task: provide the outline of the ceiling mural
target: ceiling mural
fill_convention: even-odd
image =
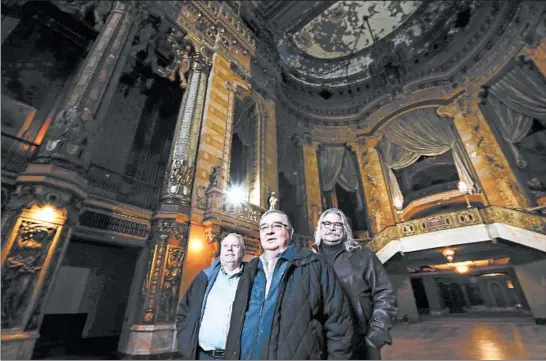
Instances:
[[[374,43],[374,39],[378,40],[390,34],[404,22],[421,5],[423,1],[339,1],[311,21],[293,35],[292,39],[295,45],[302,51],[314,57],[325,59],[332,59],[349,55],[367,48]],[[368,23],[364,20],[368,18]]]
[[[349,83],[364,81],[370,77],[370,70],[374,62],[379,62],[386,56],[395,55],[402,59],[409,59],[428,51],[434,37],[439,36],[439,29],[451,29],[451,35],[458,31],[456,27],[457,15],[461,8],[469,8],[473,15],[479,1],[473,0],[454,1],[343,1],[337,2],[294,34],[285,36],[277,41],[277,47],[284,69],[288,75],[303,83],[314,85],[319,85],[327,81],[330,86],[343,86]],[[374,45],[369,29],[362,16],[369,16],[370,27],[376,40]]]

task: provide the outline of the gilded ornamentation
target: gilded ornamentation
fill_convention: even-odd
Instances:
[[[178,241],[181,246],[185,247],[185,246],[187,242],[188,234],[188,230],[189,226],[188,223],[175,223],[173,227],[173,237]]]
[[[407,237],[442,230],[455,228],[482,223],[478,209],[472,209],[447,213],[413,220],[397,224],[400,235]]]
[[[373,237],[372,241],[369,242],[365,245],[375,252],[377,252],[387,245],[391,241],[399,239],[399,234],[396,226],[391,226],[386,228],[382,231]]]
[[[58,227],[46,225],[41,223],[22,220],[14,240],[3,249],[2,260],[2,280],[1,284],[2,294],[2,328],[24,327],[26,314],[32,302],[31,295],[34,289],[40,286],[37,282],[42,269],[47,266],[46,261],[48,251],[54,240]]]
[[[161,291],[157,321],[159,323],[175,323],[175,315],[177,310],[179,289],[180,289],[183,262],[185,253],[183,248],[168,246]]]
[[[150,240],[154,243],[159,243],[161,244],[167,241],[173,232],[175,228],[175,220],[172,219],[168,220],[156,220],[152,226],[152,234]]]
[[[156,318],[157,308],[156,310],[158,295],[161,288],[161,278],[167,246],[168,245],[162,244],[160,245],[154,245],[152,253],[152,259],[150,263],[150,269],[143,284],[141,292],[144,302],[143,319],[144,323],[154,323],[154,318]]]
[[[187,41],[183,40],[184,35],[179,33],[177,34],[173,29],[167,38],[167,42],[171,47],[174,54],[174,59],[171,64],[167,65],[166,67],[158,66],[155,71],[161,76],[170,80],[173,81],[178,77],[180,84],[180,88],[185,89],[187,88],[188,84],[185,77],[190,68],[190,63],[191,57],[194,52],[193,46]],[[199,58],[195,61],[199,62]]]
[[[181,195],[185,197],[189,196],[191,189],[191,185],[193,180],[195,169],[193,165],[188,164],[186,160],[175,160],[169,176],[168,187],[168,191],[169,195]]]
[[[546,219],[543,215],[539,215],[501,207],[493,206],[481,210],[485,222],[489,224],[496,223],[500,223],[510,225],[516,227],[521,228],[540,233],[546,234]]]
[[[481,113],[476,104],[473,108],[474,115],[475,121],[469,121],[470,123],[472,137],[476,142],[476,154],[482,157],[487,162],[489,170],[496,186],[496,190],[508,205],[513,205],[526,206],[527,202],[522,194],[519,186],[515,180],[513,175],[493,135],[489,129],[485,129],[487,126],[480,121]]]
[[[223,231],[221,225],[212,224],[211,225],[206,227],[205,230],[205,236],[207,243],[221,242],[221,239]]]

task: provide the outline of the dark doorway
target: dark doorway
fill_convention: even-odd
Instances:
[[[120,246],[76,240],[71,240],[60,268],[52,285],[44,311],[45,315],[40,331],[40,337],[37,341],[34,352],[33,359],[65,358],[70,359],[85,357],[95,359],[114,359],[117,351],[117,346],[122,328],[132,280],[140,248]]]
[[[230,186],[236,186],[241,187],[246,189],[247,184],[248,162],[248,150],[241,140],[238,134],[233,134],[232,141],[231,166],[230,164]]]
[[[430,309],[429,303],[426,294],[422,278],[411,278],[411,282],[412,288],[416,302],[416,304],[419,314],[428,314]]]

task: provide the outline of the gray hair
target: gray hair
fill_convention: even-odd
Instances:
[[[291,239],[292,238],[294,231],[293,227],[289,218],[287,214],[282,211],[274,209],[273,210],[269,210],[264,213],[261,217],[259,223],[261,223],[263,219],[267,216],[271,214],[280,214],[284,219],[284,223],[288,225],[289,230]]]
[[[321,232],[322,222],[326,215],[332,213],[337,215],[341,218],[343,225],[344,235],[344,246],[347,251],[352,251],[361,247],[361,246],[358,242],[354,241],[352,230],[350,226],[347,218],[344,213],[340,210],[336,208],[330,208],[322,213],[319,218],[318,223],[315,230],[314,237],[314,245],[318,248],[322,241]]]
[[[237,233],[229,233],[220,241],[220,245],[226,238],[232,236],[236,238],[239,242],[242,250],[245,250],[245,244],[244,237],[241,235]]]

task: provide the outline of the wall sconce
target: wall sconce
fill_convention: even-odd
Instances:
[[[457,185],[459,190],[464,196],[467,204],[467,208],[471,208],[471,205],[468,198],[468,190],[469,190],[467,185],[463,180],[459,181]]]
[[[442,251],[442,255],[447,258],[448,262],[451,263],[453,262],[455,251],[452,249],[448,248]]]
[[[61,215],[59,211],[50,205],[45,205],[41,207],[35,206],[31,209],[31,217],[39,221],[49,223],[58,222]]]

